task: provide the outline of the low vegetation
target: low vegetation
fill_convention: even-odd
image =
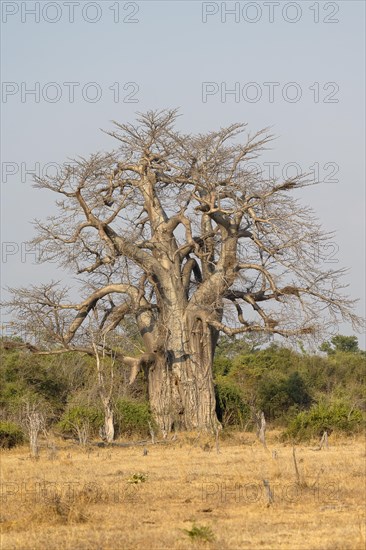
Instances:
[[[19,444],[22,444],[24,440],[24,434],[20,427],[16,424],[12,422],[0,422],[0,447],[9,449]]]
[[[298,442],[320,437],[323,431],[350,434],[360,432],[365,425],[366,398],[365,379],[365,353],[359,349],[357,338],[338,335],[322,345],[318,353],[309,354],[303,350],[299,352],[275,344],[265,347],[253,344],[253,340],[221,338],[214,363],[214,376],[218,416],[225,430],[254,430],[257,411],[264,411],[268,429],[281,429],[284,440]],[[37,410],[44,420],[44,426],[50,433],[76,439],[83,444],[101,436],[104,419],[93,358],[69,353],[62,356],[36,356],[22,346],[22,342],[15,339],[3,339],[0,351],[1,359],[0,375],[1,379],[0,404],[2,419],[0,426],[0,443],[4,448],[21,444],[28,435],[24,420],[24,410],[30,406]],[[133,387],[128,384],[126,371],[117,365],[114,370],[111,402],[116,438],[149,438],[152,431],[157,433],[146,397],[145,381],[141,372]]]

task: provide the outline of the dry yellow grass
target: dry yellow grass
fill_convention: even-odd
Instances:
[[[59,442],[56,456],[44,449],[38,461],[29,460],[27,448],[3,451],[1,472],[2,490],[2,549],[68,550],[191,549],[195,548],[220,549],[356,550],[365,548],[365,446],[363,440],[347,439],[330,441],[331,448],[316,452],[311,445],[297,446],[296,453],[300,479],[296,478],[291,446],[281,445],[273,433],[268,452],[248,433],[221,442],[220,454],[216,452],[214,442],[203,436],[199,439],[187,436],[165,445],[148,445],[148,456],[143,456],[143,447],[82,449]],[[274,501],[270,503],[262,480],[268,480]],[[141,483],[129,483],[135,474],[143,474]]]

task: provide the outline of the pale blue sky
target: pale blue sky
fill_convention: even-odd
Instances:
[[[36,217],[44,217],[51,212],[54,199],[51,193],[33,190],[30,177],[21,172],[37,163],[62,162],[69,157],[115,147],[113,140],[98,130],[111,128],[110,120],[131,121],[136,111],[177,106],[181,108],[180,129],[198,133],[238,121],[248,122],[252,132],[269,125],[278,138],[264,159],[281,163],[296,162],[304,172],[318,162],[320,179],[329,178],[336,163],[340,170],[332,177],[337,181],[310,188],[301,194],[304,202],[312,205],[327,229],[336,231],[337,248],[328,248],[341,265],[349,268],[350,295],[361,298],[358,312],[364,315],[365,249],[365,172],[364,157],[365,139],[364,2],[273,2],[274,22],[269,22],[269,2],[226,2],[227,9],[239,5],[238,22],[229,14],[225,23],[221,2],[75,2],[75,23],[68,22],[69,8],[62,2],[39,2],[40,22],[24,10],[34,7],[37,2],[2,2],[2,67],[3,93],[2,104],[2,241],[18,243],[19,251],[2,257],[2,286],[43,282],[63,275],[53,266],[33,265],[31,255],[22,262],[21,243],[31,237],[33,229],[29,222]],[[211,89],[239,88],[239,102],[230,94],[221,102],[219,92],[202,101],[202,82],[216,83]],[[98,103],[87,102],[80,90],[92,94],[96,88],[84,85],[94,81],[102,95]],[[22,103],[21,91],[32,88],[38,81],[40,89],[39,103],[29,94]],[[74,103],[69,103],[66,82],[76,82]],[[296,104],[282,98],[287,89],[289,99],[295,91],[302,93]],[[61,94],[59,102],[49,102],[57,88],[46,85],[55,82]],[[268,82],[276,82],[274,101],[270,103]],[[263,93],[257,104],[249,101],[255,91]],[[202,12],[218,11],[202,23]],[[135,103],[122,102],[135,90]],[[97,23],[85,22],[86,18],[101,17]],[[341,326],[342,333],[352,334],[350,327]],[[120,22],[114,23],[118,3]],[[284,19],[294,19],[298,15],[300,19],[292,24]],[[123,18],[139,20],[135,23],[123,22]],[[115,101],[117,87],[120,93],[120,102]],[[257,14],[258,22],[249,23]],[[59,22],[47,22],[58,16]],[[339,19],[335,24],[324,22]],[[314,101],[318,89],[319,101]],[[296,86],[286,87],[292,81]]]

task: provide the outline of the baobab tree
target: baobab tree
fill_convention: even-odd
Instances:
[[[202,135],[184,135],[175,129],[177,111],[140,113],[135,124],[114,123],[114,130],[107,133],[119,143],[112,153],[98,153],[66,165],[58,175],[36,178],[36,186],[58,194],[59,215],[36,222],[37,236],[34,242],[41,247],[43,261],[58,261],[85,281],[75,302],[68,299],[68,289],[56,283],[14,290],[9,304],[19,323],[31,322],[43,336],[43,346],[34,347],[38,353],[61,353],[72,350],[94,354],[83,327],[88,316],[95,315],[102,335],[110,335],[128,315],[134,318],[144,345],[139,356],[126,356],[113,345],[108,349],[119,362],[131,368],[131,384],[140,370],[145,372],[151,408],[161,430],[166,434],[171,428],[216,430],[217,426],[212,368],[214,354],[220,332],[230,336],[256,332],[286,336],[314,334],[329,321],[345,319],[356,325],[359,320],[353,312],[353,301],[342,295],[341,270],[321,270],[315,250],[330,239],[330,234],[324,233],[309,208],[300,205],[294,193],[310,183],[304,175],[281,181],[263,178],[263,174],[250,170],[249,163],[265,149],[271,139],[266,130],[248,136],[245,124],[236,124]]]

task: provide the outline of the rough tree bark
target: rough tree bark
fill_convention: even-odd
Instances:
[[[166,435],[173,427],[178,430],[185,429],[191,430],[199,428],[214,431],[218,425],[215,408],[216,404],[212,373],[212,365],[215,333],[202,319],[187,320],[184,313],[179,321],[179,327],[172,327],[165,346],[156,352],[156,359],[148,372],[148,381],[149,399],[151,407],[159,426]]]
[[[71,350],[98,355],[91,346],[83,321],[94,315],[102,336],[108,339],[131,316],[135,319],[144,347],[139,357],[122,355],[120,345],[102,349],[131,369],[131,384],[141,370],[145,372],[151,407],[161,431],[166,434],[173,428],[217,431],[212,365],[219,332],[232,336],[254,332],[281,335],[285,337],[320,333],[321,329],[341,318],[357,326],[359,320],[352,311],[353,301],[342,295],[341,270],[322,269],[313,252],[330,238],[323,232],[308,207],[302,207],[290,194],[309,183],[301,175],[281,182],[265,179],[262,174],[250,170],[247,163],[258,156],[271,138],[263,131],[242,140],[246,125],[237,124],[203,135],[182,135],[173,128],[177,115],[174,110],[141,114],[136,125],[115,123],[117,129],[109,134],[119,142],[119,149],[109,154],[99,153],[65,166],[61,174],[36,179],[36,187],[49,189],[61,196],[58,206],[61,213],[44,223],[37,222],[38,235],[34,242],[41,247],[44,261],[55,260],[86,279],[81,303],[70,303],[67,290],[54,283],[25,289],[14,289],[8,304],[23,332],[36,330],[38,345],[28,343],[36,353],[63,353]],[[106,413],[106,431],[112,431],[108,397],[102,391]]]

